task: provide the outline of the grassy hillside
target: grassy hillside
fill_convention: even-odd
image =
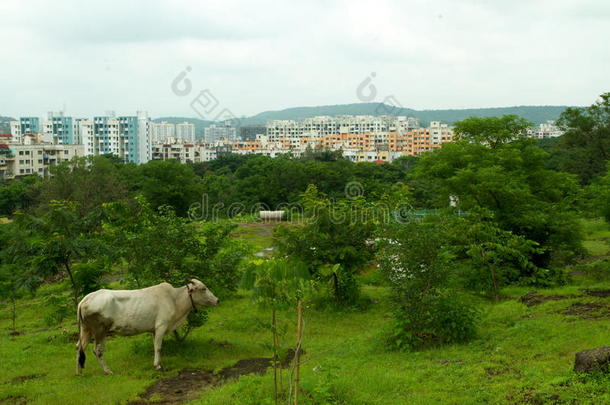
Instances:
[[[505,298],[499,302],[481,301],[484,311],[478,339],[469,344],[448,346],[409,353],[389,352],[384,347],[381,335],[389,321],[388,289],[367,283],[363,288],[370,304],[358,309],[342,312],[306,310],[303,375],[304,403],[357,404],[593,404],[610,403],[610,378],[601,376],[576,376],[571,369],[576,351],[607,345],[610,339],[610,298],[591,294],[586,290],[610,290],[610,281],[595,281],[574,270],[574,283],[565,287],[539,291],[521,300],[532,288],[515,287],[503,290]],[[75,377],[74,335],[76,326],[72,312],[59,326],[48,327],[43,321],[49,309],[46,301],[51,294],[67,290],[67,284],[48,285],[35,297],[18,301],[17,334],[11,334],[9,308],[1,307],[0,313],[0,403],[57,404],[88,404],[145,403],[149,401],[186,401],[192,404],[271,404],[272,374],[250,374],[225,383],[221,377],[260,370],[261,358],[269,357],[270,333],[261,325],[268,321],[269,313],[254,306],[246,293],[241,292],[211,310],[208,324],[192,333],[185,344],[177,344],[169,337],[163,349],[164,372],[152,371],[152,342],[149,335],[110,338],[105,359],[116,374],[106,377],[89,349],[84,377]],[[586,221],[587,246],[593,257],[586,260],[608,260],[610,231],[602,221]],[[254,243],[253,250],[268,248],[272,245],[270,225],[242,224],[234,236]],[[291,320],[295,314],[286,311],[280,316]],[[295,331],[287,330],[287,343],[291,342]],[[369,275],[362,281],[375,279]]]

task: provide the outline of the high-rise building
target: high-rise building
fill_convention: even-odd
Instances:
[[[151,122],[151,137],[154,143],[161,142],[165,142],[169,138],[175,137],[176,126],[174,124],[164,121],[159,123],[155,122]]]
[[[10,121],[9,126],[10,124],[10,133],[12,137],[12,141],[17,143],[21,142],[22,138],[21,125],[20,121]]]
[[[49,112],[46,120],[43,124],[43,131],[46,139],[50,139],[53,144],[75,144],[79,143],[77,139],[75,139],[74,135],[75,130],[72,117],[66,117],[63,112]]]
[[[42,132],[41,129],[40,118],[36,117],[20,117],[20,129],[21,135],[28,134],[38,133]]]
[[[184,141],[189,142],[195,142],[195,125],[187,122],[176,124],[175,128],[175,137]]]
[[[316,116],[318,117],[308,118],[299,121],[291,120],[275,120],[267,122],[266,131],[270,141],[277,141],[281,139],[288,139],[306,136],[315,138],[335,134],[362,134],[366,133],[377,134],[383,134],[394,131],[408,131],[419,127],[419,120],[415,118],[402,116],[339,116],[335,117],[325,116]]]
[[[232,141],[237,140],[237,128],[232,125],[230,121],[226,121],[221,124],[213,124],[209,126],[204,129],[204,138],[206,142],[215,142],[221,139]]]
[[[106,116],[102,116],[94,117],[93,126],[94,146],[93,150],[95,155],[112,154],[122,158],[125,162],[140,163],[147,163],[151,158],[151,126],[146,112],[138,111],[136,116],[127,116],[115,117],[113,112],[109,112]]]
[[[266,127],[261,125],[245,125],[239,127],[239,137],[241,141],[255,141],[257,135],[261,135],[266,134]]]

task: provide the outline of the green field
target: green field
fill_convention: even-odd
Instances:
[[[503,291],[505,299],[497,303],[480,301],[484,310],[478,338],[469,344],[453,345],[416,352],[391,352],[384,348],[382,335],[389,322],[389,291],[384,287],[365,284],[363,291],[371,305],[343,312],[308,309],[305,315],[305,353],[302,374],[302,403],[361,404],[610,404],[610,378],[603,376],[577,376],[572,371],[574,354],[581,350],[610,345],[610,299],[587,294],[585,290],[610,290],[610,281],[592,281],[577,273],[571,285],[547,290],[538,289],[538,293],[553,298],[536,305],[527,306],[518,299],[534,289],[525,287],[511,287]],[[241,292],[211,310],[208,324],[194,331],[183,345],[168,337],[163,348],[163,372],[152,370],[152,340],[149,335],[111,338],[107,343],[106,360],[116,374],[105,376],[89,348],[84,376],[75,377],[74,333],[77,329],[74,316],[67,317],[60,326],[48,327],[44,320],[48,312],[45,297],[68,287],[66,283],[45,286],[35,297],[18,301],[17,334],[12,334],[9,307],[0,308],[0,403],[56,404],[106,404],[184,401],[195,404],[251,404],[272,403],[272,373],[247,375],[227,382],[215,377],[240,360],[269,357],[270,333],[260,325],[268,320],[270,314],[254,306],[247,293]],[[587,247],[596,259],[607,258],[610,231],[602,221],[586,221]],[[272,224],[241,224],[233,236],[252,242],[254,252],[271,246]],[[186,380],[179,387],[180,379],[168,380],[158,390],[146,391],[154,383],[177,376],[182,370],[207,371],[208,381]],[[280,316],[292,319],[295,315],[287,311]],[[288,344],[296,332],[288,329]]]

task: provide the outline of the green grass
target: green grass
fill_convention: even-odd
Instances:
[[[274,247],[272,238],[274,230],[278,223],[270,222],[253,222],[251,223],[237,223],[238,227],[233,232],[233,236],[248,242],[253,246],[253,252],[258,252],[266,248]]]
[[[585,319],[560,313],[576,302],[594,302],[610,304],[610,298],[578,297],[548,302],[528,308],[517,299],[532,289],[525,287],[504,288],[503,294],[506,298],[498,303],[482,301],[483,315],[477,339],[467,344],[453,345],[416,352],[390,352],[384,346],[382,336],[390,321],[388,291],[384,286],[364,285],[363,294],[373,301],[366,309],[338,312],[307,309],[305,317],[304,363],[302,369],[303,402],[314,403],[312,398],[335,397],[327,403],[360,404],[539,404],[552,403],[593,404],[610,403],[610,378],[601,376],[579,377],[572,372],[574,354],[578,351],[607,345],[610,338],[610,318]],[[177,344],[169,337],[163,349],[164,372],[152,371],[152,344],[150,335],[111,338],[107,344],[106,359],[116,375],[104,376],[89,348],[83,377],[75,377],[75,349],[69,335],[77,330],[73,317],[50,329],[43,321],[49,310],[43,302],[46,295],[64,290],[66,285],[54,284],[43,288],[37,296],[19,301],[17,326],[22,335],[10,337],[10,315],[7,307],[0,308],[0,403],[7,397],[23,397],[30,404],[116,404],[135,399],[156,379],[174,376],[182,369],[219,370],[241,359],[269,356],[270,333],[260,324],[269,320],[269,313],[255,306],[246,293],[241,292],[210,311],[209,321],[202,328],[196,329],[184,344]],[[271,404],[272,374],[262,376],[248,376],[204,392],[191,404]],[[252,226],[240,226],[235,235],[251,242],[261,249],[272,245],[268,229],[256,224]],[[610,289],[610,283],[580,280],[579,284],[538,291],[547,295],[582,295],[581,287]],[[605,224],[586,223],[587,240],[603,238],[608,229]],[[287,332],[286,344],[290,344],[296,332],[291,327]],[[288,311],[279,317],[292,323],[295,315]],[[14,382],[15,377],[38,376],[21,382]],[[365,280],[375,279],[370,273]]]
[[[607,223],[601,219],[590,219],[582,221],[583,227],[586,237],[586,239],[583,244],[584,246],[592,256],[602,256],[610,254],[610,229]]]

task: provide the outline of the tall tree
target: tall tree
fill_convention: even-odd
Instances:
[[[515,115],[505,115],[501,117],[471,117],[455,123],[455,132],[458,139],[487,145],[493,149],[497,148],[501,144],[525,137],[527,128],[532,124],[526,120]]]
[[[607,163],[610,158],[610,93],[605,93],[600,96],[600,100],[586,108],[568,108],[560,116],[559,123],[565,131],[560,146],[567,151],[569,158],[563,160],[563,169],[577,175],[583,184],[590,184],[594,178],[605,173]]]
[[[573,206],[579,192],[576,180],[572,175],[547,169],[545,160],[548,155],[534,144],[533,140],[524,139],[506,143],[497,143],[495,148],[480,143],[458,142],[446,145],[441,149],[422,157],[414,172],[414,179],[429,184],[437,207],[447,207],[451,198],[457,199],[458,207],[463,210],[484,209],[490,211],[500,228],[538,243],[541,250],[534,252],[534,262],[541,267],[549,267],[553,258],[560,261],[574,257],[582,252],[580,230]]]

